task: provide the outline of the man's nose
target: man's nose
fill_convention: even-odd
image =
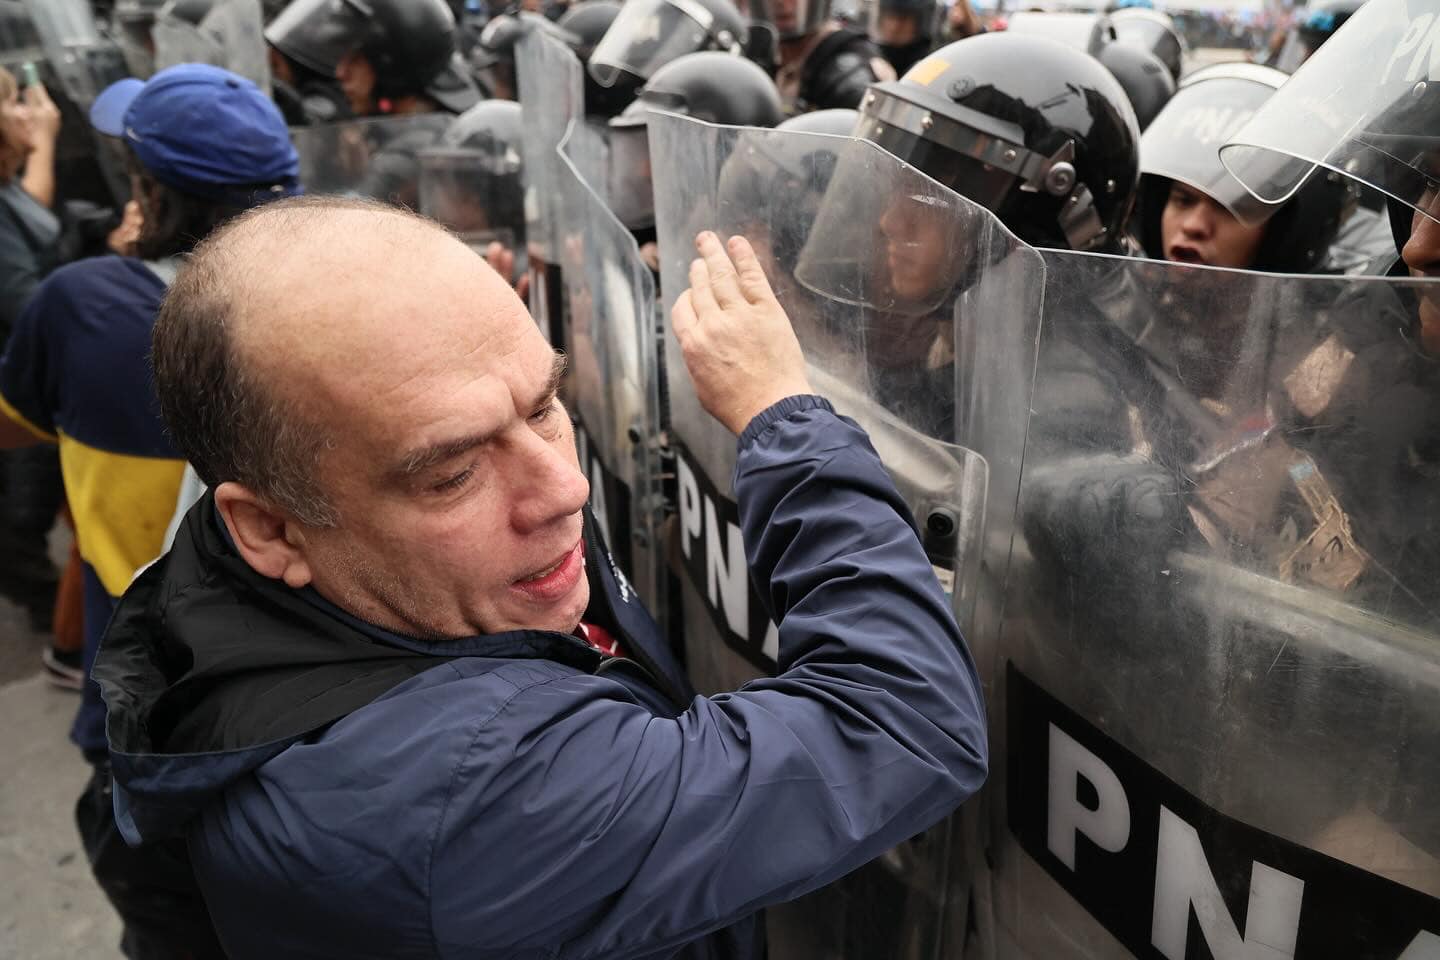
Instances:
[[[564,443],[573,446],[573,438],[568,430],[564,441],[553,442],[527,430],[522,454],[517,465],[517,474],[511,478],[516,497],[511,519],[520,534],[537,532],[556,520],[573,515],[582,509],[589,497],[589,484],[583,472],[576,466],[574,454],[565,448]]]
[[[1411,272],[1440,275],[1440,223],[1431,217],[1440,216],[1440,197],[1431,197],[1428,206],[1428,213],[1417,212],[1413,215],[1410,235],[1401,252],[1402,259]]]

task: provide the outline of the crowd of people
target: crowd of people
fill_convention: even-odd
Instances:
[[[863,431],[816,394],[801,346],[860,312],[866,390],[910,429],[948,444],[968,445],[962,307],[991,262],[970,235],[981,211],[1023,248],[1099,257],[1047,265],[1072,281],[1073,302],[1046,304],[1024,450],[1038,469],[1016,488],[1025,561],[1090,597],[1089,631],[1115,630],[1116,584],[1147,578],[1182,540],[1431,634],[1439,627],[1432,415],[1440,318],[1423,284],[1440,269],[1428,50],[1402,29],[1402,0],[1321,0],[1282,19],[1173,18],[1140,1],[1092,12],[976,12],[966,0],[880,0],[844,12],[824,0],[576,0],[496,9],[471,0],[121,0],[76,6],[92,26],[89,87],[53,64],[65,48],[42,18],[0,71],[0,587],[45,635],[46,675],[80,697],[71,737],[92,768],[75,816],[96,879],[122,918],[127,958],[508,956],[757,958],[767,955],[761,910],[826,886],[937,823],[982,789],[989,764],[987,689],[935,570],[943,565]],[[568,50],[584,68],[574,115],[604,156],[590,168],[578,134],[570,157],[654,276],[684,259],[686,288],[661,291],[684,368],[665,370],[655,398],[687,376],[702,407],[738,439],[733,488],[751,581],[778,629],[775,675],[711,698],[687,661],[684,618],[654,619],[636,602],[613,513],[597,519],[567,410],[566,295],[553,270],[588,225],[551,235],[542,211],[556,202],[533,153],[536,134],[572,91],[527,89],[517,60],[537,34]],[[686,220],[696,250],[675,251],[656,197],[699,171],[667,169],[650,133],[660,114],[794,135],[804,151],[717,155],[715,192],[738,237]],[[1206,311],[1259,287],[1192,267],[1280,277],[1376,277],[1366,294],[1278,324],[1265,343]],[[1379,80],[1330,81],[1301,66],[1338,35],[1346,56],[1373,53]],[[1294,474],[1294,489],[1256,507],[1215,491],[1271,469],[1255,449]],[[1254,37],[1273,26],[1268,43],[1201,65],[1186,36]],[[1432,859],[1430,821],[1410,831],[1393,796],[1371,804]],[[53,567],[47,539],[58,521],[75,533],[67,567]],[[875,176],[879,151],[911,188],[890,192]],[[1263,353],[1263,365],[1240,410],[1235,385]],[[1406,518],[1372,493],[1404,490]]]

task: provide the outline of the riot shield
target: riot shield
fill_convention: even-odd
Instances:
[[[659,622],[666,623],[669,581],[662,559],[660,531],[665,515],[660,463],[661,414],[655,281],[631,234],[610,211],[562,145],[554,169],[558,180],[554,250],[564,283],[564,342],[571,361],[564,393],[574,420],[581,464],[590,482],[592,512],[601,526],[616,563]]]
[[[25,0],[22,6],[29,13],[29,23],[22,26],[17,20],[14,40],[28,50],[35,41],[44,53],[39,75],[63,116],[60,136],[56,146],[57,183],[63,200],[87,200],[103,206],[121,206],[129,196],[129,183],[122,152],[90,128],[88,110],[102,89],[129,75],[120,47],[101,34],[89,4],[83,0]]]
[[[1440,657],[1440,378],[1417,333],[1437,316],[1440,283],[1270,275],[1047,250],[1045,313],[990,710],[993,888],[998,957],[1319,957],[1386,958],[1434,956],[1440,938]]]
[[[651,115],[650,139],[664,296],[667,310],[684,288],[698,230],[744,234],[754,245],[805,349],[811,381],[839,410],[866,428],[907,503],[978,661],[993,660],[993,630],[1008,554],[1039,318],[1040,260],[987,213],[864,140],[787,131],[715,126],[676,116]],[[691,677],[703,694],[729,690],[775,669],[779,634],[749,580],[731,485],[737,441],[699,406],[672,333],[665,341],[672,446],[676,456],[678,513],[669,552],[683,584],[683,639]],[[772,955],[790,958],[959,957],[966,936],[976,838],[957,817],[916,838],[842,881],[793,904],[768,911]],[[848,199],[843,217],[826,195]]]
[[[268,93],[271,79],[266,45],[262,34],[264,22],[260,0],[218,0],[197,25],[171,11],[171,4],[160,11],[152,28],[156,70],[182,63],[207,63],[224,68],[247,78]]]
[[[345,195],[370,198],[415,209],[419,207],[421,170],[420,155],[438,145],[452,118],[449,114],[425,114],[372,118],[292,129],[292,135],[300,161],[301,181],[308,193]]]
[[[555,242],[559,230],[557,204],[562,181],[558,149],[574,127],[584,127],[584,66],[572,51],[548,29],[532,24],[516,46],[516,73],[524,119],[525,209],[530,278],[530,309],[537,323],[555,345],[560,346],[560,313],[564,289]],[[584,135],[576,134],[577,143]]]

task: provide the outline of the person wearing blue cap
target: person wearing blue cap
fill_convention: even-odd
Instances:
[[[113,607],[137,571],[160,554],[186,465],[165,435],[148,359],[152,325],[179,261],[218,224],[251,207],[300,192],[298,161],[283,118],[269,98],[251,82],[217,66],[182,64],[156,73],[150,80],[125,79],[104,90],[91,107],[91,125],[122,143],[128,156],[133,194],[143,216],[135,256],[106,256],[79,261],[51,273],[19,317],[0,365],[0,447],[43,441],[57,443],[84,571],[85,667],[87,675]],[[223,957],[182,848],[129,849],[114,824],[103,701],[94,682],[87,683],[71,735],[95,771],[77,806],[77,820],[96,878],[126,922],[122,949],[129,958]]]

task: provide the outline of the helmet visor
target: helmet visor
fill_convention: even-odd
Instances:
[[[328,76],[333,75],[341,59],[361,45],[369,18],[369,10],[358,0],[294,0],[265,30],[265,39],[284,54],[312,70]]]
[[[1325,167],[1374,188],[1437,220],[1440,216],[1428,208],[1435,198],[1434,181],[1440,178],[1440,12],[1412,0],[1370,0],[1220,149],[1223,163],[1248,190],[1265,203],[1279,203],[1291,198],[1316,166]]]
[[[1140,144],[1141,173],[1185,183],[1216,201],[1245,224],[1263,223],[1278,207],[1255,198],[1221,163],[1219,150],[1237,130],[1247,123],[1257,110],[1274,92],[1274,88],[1258,82],[1233,78],[1218,78],[1181,88],[1145,131]]]
[[[856,144],[841,155],[799,258],[795,277],[812,292],[836,301],[901,316],[925,316],[944,306],[973,263],[969,237],[979,208],[963,204],[956,195],[908,164],[897,164],[889,153]]]
[[[709,11],[694,0],[628,0],[595,49],[589,61],[589,71],[597,82],[606,87],[614,86],[624,73],[646,80],[661,66],[685,54],[707,49],[714,20]]]

